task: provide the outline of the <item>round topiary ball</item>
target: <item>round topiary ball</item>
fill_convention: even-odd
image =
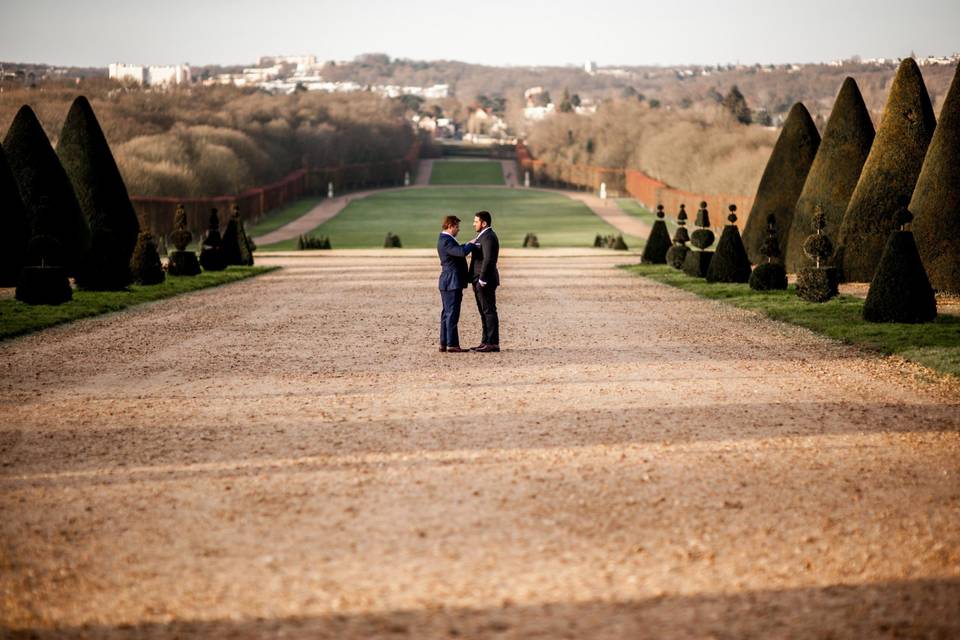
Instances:
[[[782,264],[771,262],[767,262],[759,265],[752,271],[748,282],[751,289],[759,291],[776,290],[786,290],[788,285],[786,270]]]

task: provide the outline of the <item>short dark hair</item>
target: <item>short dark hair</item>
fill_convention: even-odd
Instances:
[[[457,225],[462,221],[458,217],[451,215],[445,217],[442,222],[442,229],[447,229]]]
[[[487,226],[490,226],[492,223],[492,217],[489,211],[479,211],[474,215],[482,221],[486,222]]]

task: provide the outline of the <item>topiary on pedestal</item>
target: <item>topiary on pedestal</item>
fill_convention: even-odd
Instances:
[[[222,251],[226,265],[236,265],[251,266],[253,262],[242,221],[240,218],[238,205],[234,204],[231,208],[231,215],[222,237]]]
[[[748,257],[737,226],[736,205],[731,204],[729,207],[728,224],[724,226],[713,257],[710,261],[706,275],[706,282],[747,283],[751,275],[751,263]]]
[[[0,227],[4,235],[4,245],[0,253],[0,287],[14,287],[27,260],[27,249],[31,233],[29,217],[20,196],[16,181],[8,166],[3,148],[0,146]]]
[[[798,200],[820,144],[820,136],[812,119],[803,104],[795,103],[790,111],[763,173],[754,202],[746,222],[742,240],[752,263],[760,263],[763,258],[760,248],[766,237],[765,223],[768,215],[775,215],[777,219],[778,237],[781,252],[786,250],[787,239]]]
[[[890,233],[882,256],[863,307],[863,319],[872,322],[922,323],[933,321],[937,315],[936,299],[911,231],[904,229],[914,217],[908,209],[904,208],[897,212],[895,219],[899,229]]]
[[[149,231],[141,231],[138,236],[138,240],[131,258],[130,268],[134,281],[140,284],[147,285],[158,284],[166,280],[155,241]]]
[[[783,264],[779,262],[781,256],[776,225],[776,217],[770,214],[767,221],[767,237],[760,249],[766,260],[754,268],[748,281],[751,289],[760,291],[771,290],[786,290],[788,285],[786,270]]]
[[[875,139],[845,214],[840,228],[837,264],[841,267],[843,280],[851,282],[872,282],[889,233],[897,228],[894,218],[904,201],[908,203],[917,183],[927,149],[936,125],[931,103],[919,69],[913,59],[909,58],[900,63]]]
[[[671,245],[670,237],[664,219],[664,209],[662,204],[658,204],[656,212],[657,219],[654,223],[643,251],[641,262],[649,264],[665,264],[667,261],[666,257]]]
[[[101,128],[87,99],[81,95],[74,100],[63,126],[57,146],[57,154],[71,182],[78,202],[89,224],[91,235],[91,249],[84,257],[76,278],[79,287],[94,290],[122,290],[131,282],[129,266],[140,225],[122,178]]]
[[[826,224],[826,217],[819,208],[815,214],[814,223],[816,232],[807,238],[803,247],[804,252],[808,258],[814,261],[814,266],[809,266],[799,269],[797,277],[796,290],[799,297],[810,302],[824,302],[838,295],[839,276],[837,267],[824,266],[833,254],[833,244],[823,232]]]
[[[915,216],[911,227],[926,271],[934,289],[960,295],[960,66],[958,66],[946,97],[910,203],[910,209]]]
[[[868,155],[875,136],[874,126],[856,82],[848,76],[844,81],[835,102],[818,149],[797,202],[787,237],[784,265],[789,272],[794,273],[805,263],[802,247],[807,237],[815,232],[814,220],[815,208],[819,205],[826,217],[825,235],[837,237],[842,220]]]
[[[604,245],[604,240],[602,235],[598,234],[595,237],[595,238],[593,246],[596,248],[602,248]]]
[[[175,213],[174,225],[175,229],[170,235],[170,241],[176,249],[168,254],[168,271],[171,275],[180,276],[191,276],[198,275],[201,271],[200,263],[195,252],[186,250],[192,239],[192,234],[187,227],[187,219],[185,210],[182,204],[178,204]]]
[[[222,249],[222,239],[219,229],[219,220],[216,208],[212,208],[209,220],[209,227],[202,240],[199,260],[204,270],[211,271],[223,271],[227,266]]]
[[[690,241],[690,236],[685,226],[688,218],[685,208],[685,204],[681,204],[677,217],[677,223],[678,227],[673,237],[673,244],[668,250],[666,256],[666,263],[676,269],[682,269],[686,257],[690,250],[686,243]]]
[[[63,254],[59,241],[55,237],[47,235],[37,235],[32,238],[28,245],[26,258],[27,264],[22,270],[19,276],[15,293],[16,299],[31,305],[59,305],[72,299],[72,291],[65,268],[55,264]],[[41,204],[41,209],[45,206]]]
[[[30,221],[32,236],[47,235],[54,237],[57,241],[56,250],[62,251],[62,256],[56,258],[57,265],[66,268],[69,274],[77,273],[82,259],[90,247],[90,231],[85,217],[77,201],[72,184],[52,147],[41,125],[31,108],[25,105],[21,107],[7,132],[3,145],[9,167],[15,179]]]
[[[533,233],[527,233],[524,239],[523,244],[523,248],[539,248],[540,244],[537,236]]]
[[[710,221],[706,202],[701,202],[695,220],[696,229],[691,236],[691,243],[696,249],[688,252],[684,260],[683,267],[683,272],[692,277],[705,277],[714,252],[708,250],[715,240],[715,234],[709,229]]]

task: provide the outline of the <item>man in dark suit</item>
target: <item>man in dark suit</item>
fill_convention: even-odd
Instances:
[[[499,322],[496,305],[496,289],[500,283],[497,265],[499,250],[499,240],[491,227],[492,217],[488,211],[479,211],[474,218],[474,226],[477,236],[472,242],[476,245],[471,255],[470,268],[470,277],[482,322],[483,334],[481,345],[470,349],[477,352],[499,352]]]
[[[455,216],[446,216],[442,223],[442,230],[439,236],[437,248],[441,264],[441,272],[439,280],[439,287],[442,305],[440,320],[440,352],[459,353],[468,351],[460,347],[458,331],[458,327],[463,291],[468,283],[468,271],[466,257],[475,246],[470,242],[460,246],[455,239],[459,231],[460,219]]]

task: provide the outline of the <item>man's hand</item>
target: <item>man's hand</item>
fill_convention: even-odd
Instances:
[[[487,283],[481,280],[478,280],[478,282],[481,287],[485,287]]]

